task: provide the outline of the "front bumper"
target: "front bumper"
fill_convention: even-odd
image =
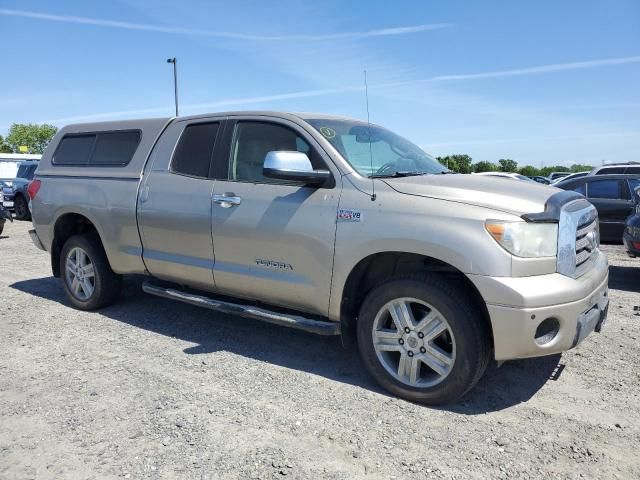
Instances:
[[[492,325],[495,355],[495,360],[506,360],[547,355],[563,352],[576,346],[593,331],[601,328],[606,318],[608,310],[608,264],[605,256],[600,252],[590,271],[575,279],[557,273],[553,274],[514,278],[503,277],[469,276],[485,300]],[[558,331],[544,342],[536,341],[536,333],[541,323],[547,319],[555,319]]]

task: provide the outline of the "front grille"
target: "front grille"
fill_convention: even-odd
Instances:
[[[591,267],[598,254],[598,218],[596,209],[584,200],[578,200],[567,204],[562,207],[560,212],[557,263],[557,272],[573,278],[576,278],[586,273]]]
[[[596,252],[598,247],[597,228],[598,221],[597,217],[577,226],[575,249],[576,256],[575,265],[576,271],[575,276],[580,276],[589,268],[589,261]]]

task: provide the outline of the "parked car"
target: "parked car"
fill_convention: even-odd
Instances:
[[[554,181],[571,174],[572,173],[568,171],[566,172],[553,172],[549,174],[548,179],[552,184]]]
[[[29,198],[27,192],[27,188],[29,183],[33,178],[39,163],[38,161],[25,161],[20,164],[18,170],[16,178],[12,180],[12,185],[3,187],[5,207],[15,212],[16,219],[21,220],[30,220],[31,216],[29,206]]]
[[[580,195],[529,182],[518,182],[478,175],[454,175],[414,144],[382,127],[355,120],[324,115],[269,112],[234,112],[165,119],[136,120],[72,125],[59,130],[45,152],[29,192],[32,202],[34,230],[29,231],[35,245],[50,252],[53,274],[60,279],[72,306],[86,310],[98,309],[118,300],[122,274],[146,274],[143,290],[149,294],[321,334],[355,333],[364,365],[384,388],[406,399],[435,405],[460,399],[480,379],[490,359],[504,360],[554,354],[574,347],[592,332],[600,330],[607,316],[608,263],[597,244],[597,210]]]
[[[589,175],[601,175],[624,174],[631,174],[640,175],[640,163],[636,162],[626,162],[628,163],[610,164],[596,167],[589,172]]]
[[[585,196],[597,208],[599,216],[600,238],[605,241],[621,243],[627,217],[633,212],[635,203],[632,193],[640,184],[640,175],[617,175],[595,176],[588,175],[580,178],[558,183],[557,187],[562,189],[575,191]]]
[[[566,176],[560,177],[559,177],[549,184],[556,186],[561,182],[569,181],[569,180],[582,177],[587,175],[591,172],[587,171],[585,172],[581,172],[573,173]]]
[[[474,175],[492,176],[493,177],[506,178],[515,180],[528,181],[534,181],[528,177],[521,175],[517,173],[505,172],[480,172],[478,173],[474,173]]]
[[[636,202],[634,212],[626,221],[625,230],[623,236],[623,242],[628,253],[633,257],[640,257],[640,187],[637,187],[634,192],[634,198]]]
[[[539,183],[547,185],[551,183],[551,182],[547,177],[541,176],[531,176],[527,177]]]

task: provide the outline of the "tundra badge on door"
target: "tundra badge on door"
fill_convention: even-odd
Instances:
[[[272,260],[257,258],[256,257],[255,262],[258,266],[282,270],[288,270],[292,271],[294,270],[291,264],[283,262]]]

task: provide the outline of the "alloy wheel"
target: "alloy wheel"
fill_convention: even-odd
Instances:
[[[95,273],[94,266],[86,252],[81,248],[75,247],[68,252],[65,264],[65,277],[67,285],[72,294],[79,300],[84,301],[88,300],[93,294],[95,290]]]
[[[452,330],[445,317],[429,303],[413,298],[398,298],[387,303],[379,310],[373,323],[372,334],[373,345],[378,359],[390,375],[407,386],[419,388],[431,387],[443,381],[449,374],[454,366],[456,355],[456,346]]]

